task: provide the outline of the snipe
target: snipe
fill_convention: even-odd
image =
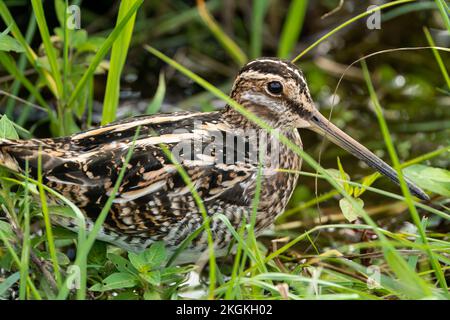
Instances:
[[[120,188],[98,238],[132,250],[142,250],[158,239],[164,241],[168,247],[174,249],[189,235],[202,225],[203,220],[193,197],[176,168],[162,148],[161,144],[181,156],[180,160],[202,199],[209,215],[224,213],[236,228],[244,221],[250,221],[258,174],[258,162],[267,168],[261,178],[261,194],[257,212],[255,230],[259,232],[270,225],[278,215],[282,213],[297,183],[301,166],[301,158],[285,146],[268,139],[265,143],[268,150],[262,162],[251,156],[252,152],[261,148],[264,138],[242,134],[258,127],[232,108],[228,106],[221,111],[206,113],[187,112],[136,117],[62,138],[0,141],[0,164],[16,171],[23,171],[28,160],[31,176],[36,177],[38,155],[42,157],[44,182],[76,204],[85,214],[91,226],[109,197],[137,129],[139,133],[133,153]],[[231,94],[232,98],[285,135],[298,145],[302,146],[298,128],[311,129],[325,136],[398,184],[397,174],[393,169],[363,146],[328,121],[315,107],[302,72],[294,64],[274,58],[260,58],[245,65],[236,78]],[[217,249],[224,252],[232,237],[226,226],[216,218],[211,225]],[[185,261],[194,261],[207,246],[206,236],[204,232],[192,242],[181,259]],[[231,142],[205,151],[218,138],[232,135]],[[54,221],[70,229],[77,230],[76,222],[60,217]],[[428,199],[428,195],[408,181],[411,192],[422,199]],[[282,172],[278,168],[291,170]]]

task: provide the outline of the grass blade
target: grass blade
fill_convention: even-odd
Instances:
[[[29,270],[30,241],[30,218],[29,201],[28,196],[29,198],[29,191],[28,184],[27,181],[25,185],[24,206],[24,214],[23,212],[24,222],[22,247],[21,260],[20,276],[19,299],[21,300],[26,300],[26,280]],[[26,161],[26,169],[25,171],[28,175],[28,161]]]
[[[320,38],[304,50],[291,61],[294,63],[307,53],[310,51],[322,42],[340,30],[353,23],[367,16],[372,14],[377,11],[390,7],[406,3],[416,1],[414,0],[400,0],[396,1],[389,2],[376,8],[362,13],[346,21],[329,32]]]
[[[110,63],[103,106],[102,125],[106,124],[115,120],[117,107],[119,101],[120,87],[120,78],[127,55],[130,42],[133,31],[136,14],[136,11],[135,11],[113,44]],[[139,0],[123,0],[121,2],[117,19],[117,26],[126,14]]]
[[[50,66],[52,72],[52,76],[55,82],[56,86],[56,93],[55,97],[58,99],[61,99],[63,94],[63,85],[61,76],[56,56],[55,50],[51,41],[49,32],[43,9],[42,1],[38,0],[31,0],[31,2],[38,27],[40,31],[41,36]]]
[[[263,35],[264,19],[266,12],[268,8],[269,0],[261,0],[257,1],[253,1],[253,11],[251,25],[250,51],[250,55],[253,59],[261,56],[262,51]]]
[[[47,201],[44,188],[43,187],[42,164],[42,154],[40,149],[38,160],[38,185],[39,193],[41,204],[42,212],[44,219],[47,241],[51,259],[52,261],[55,277],[55,279],[59,287],[61,284],[61,276],[60,272],[59,265],[56,253],[56,249],[54,241],[53,231],[50,219],[50,213],[49,213]]]
[[[448,88],[450,89],[450,78],[447,71],[443,61],[438,50],[434,48],[432,48],[433,53],[446,83]],[[424,27],[423,29],[428,42],[431,47],[435,47],[436,46],[432,37],[428,29],[429,28]]]
[[[280,43],[279,44],[278,51],[277,55],[281,58],[286,58],[290,55],[292,50],[293,50],[301,32],[308,5],[309,0],[292,0],[288,10],[288,14],[282,30]]]
[[[165,81],[164,74],[161,72],[159,76],[158,86],[155,94],[153,99],[149,104],[146,109],[145,114],[149,114],[149,115],[157,113],[160,109],[162,105],[165,96],[166,90],[166,85]]]
[[[361,61],[363,72],[372,102],[375,108],[376,115],[378,119],[385,143],[392,161],[393,162],[393,166],[397,173],[402,191],[405,197],[405,201],[407,204],[413,221],[418,229],[422,242],[425,247],[431,263],[435,272],[436,277],[444,290],[448,295],[448,289],[443,271],[439,263],[430,249],[426,235],[418,213],[409,190],[406,184],[401,168],[399,159],[395,150],[393,142],[390,135],[388,127],[383,115],[381,106],[372,83],[371,79],[365,60]],[[414,273],[409,267],[406,262],[402,261],[398,266],[398,275],[406,280],[411,280],[414,282],[423,280]],[[406,273],[409,273],[411,279],[405,279]],[[391,256],[389,251],[389,255],[385,257]]]
[[[201,17],[212,33],[231,57],[235,60],[238,65],[242,65],[246,63],[248,59],[244,52],[240,48],[220,27],[214,19],[209,13],[205,4],[204,0],[197,0],[197,6],[199,13]]]
[[[445,25],[449,33],[450,33],[450,22],[449,11],[450,11],[447,4],[446,4],[444,0],[435,0],[435,2],[440,12]]]
[[[3,0],[0,0],[0,15],[7,26],[10,26],[11,32],[15,38],[15,39],[19,41],[25,50],[25,54],[31,65],[42,75],[46,82],[50,90],[56,98],[57,94],[57,89],[55,81],[48,71],[42,68],[37,65],[37,54],[33,51],[20,31],[11,14]]]
[[[30,19],[25,36],[26,43],[30,43],[34,36],[36,28],[36,20],[33,15]],[[17,70],[19,74],[23,74],[26,66],[27,58],[23,52],[19,57],[17,65],[18,65]],[[12,119],[12,114],[15,103],[15,100],[10,98],[6,103],[6,110],[5,114]],[[20,88],[21,81],[16,78],[13,83],[11,87],[10,93],[16,97],[18,93]]]
[[[96,69],[106,55],[116,39],[118,38],[124,28],[143,2],[143,0],[137,0],[130,9],[120,22],[113,30],[109,35],[93,58],[88,69],[86,71],[81,79],[77,84],[73,92],[68,101],[68,107],[72,106],[79,97],[87,84],[88,80],[92,77]]]

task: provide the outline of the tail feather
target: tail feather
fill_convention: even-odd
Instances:
[[[10,153],[8,149],[12,147],[19,147],[20,149],[20,141],[16,140],[12,140],[1,138],[0,139],[0,165],[9,169],[16,172],[20,172],[23,171],[15,157]]]

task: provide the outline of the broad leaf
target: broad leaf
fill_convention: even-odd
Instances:
[[[404,169],[404,174],[417,185],[422,188],[444,196],[450,197],[450,171],[444,169],[431,167],[423,165],[413,165]]]
[[[158,266],[163,262],[164,262],[167,256],[165,247],[163,242],[157,242],[153,244],[152,245],[152,246],[144,252],[147,263],[151,264],[153,266]]]
[[[137,271],[133,266],[130,261],[120,256],[113,253],[108,253],[107,256],[109,260],[113,263],[119,272],[126,273],[132,273],[137,274]]]
[[[342,198],[339,202],[339,205],[345,218],[350,222],[352,222],[356,220],[359,216],[356,209],[352,206],[352,205],[346,198]],[[364,204],[363,200],[359,198],[355,198],[354,200],[362,206],[363,208]]]
[[[0,138],[15,139],[19,139],[19,137],[15,129],[13,124],[8,118],[6,115],[3,115],[0,120]]]
[[[145,256],[142,254],[136,254],[132,252],[128,252],[128,257],[133,266],[141,273],[142,272],[147,272],[150,268],[150,267],[146,261]]]
[[[141,275],[142,278],[149,283],[156,286],[160,285],[161,280],[161,276],[160,272],[156,270],[156,271],[147,272],[147,273]]]
[[[89,289],[92,291],[105,291],[126,288],[130,288],[136,286],[138,283],[138,279],[133,275],[129,273],[113,273],[102,281],[102,283],[97,283]]]
[[[2,297],[10,287],[14,285],[19,279],[20,278],[20,274],[21,273],[17,272],[11,275],[0,283],[0,297]]]
[[[21,43],[14,38],[8,35],[9,31],[10,31],[10,27],[7,28],[7,29],[0,34],[0,51],[6,51],[8,52],[12,51],[17,52],[24,52],[25,50]]]

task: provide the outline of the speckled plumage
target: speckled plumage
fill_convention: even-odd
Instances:
[[[172,152],[182,144],[193,145],[197,142],[192,156],[183,159],[181,163],[195,186],[210,216],[223,212],[236,229],[244,221],[250,221],[258,171],[258,161],[250,159],[247,146],[251,142],[248,137],[240,137],[245,147],[243,150],[233,150],[233,157],[238,158],[240,151],[241,161],[218,163],[217,159],[226,153],[226,144],[222,154],[218,149],[209,156],[201,153],[218,135],[236,135],[239,139],[239,130],[258,129],[256,125],[229,106],[221,111],[208,113],[191,113],[187,112],[136,117],[62,138],[0,141],[0,164],[16,171],[22,171],[28,159],[31,176],[36,177],[38,156],[42,156],[44,183],[72,201],[85,213],[90,225],[95,221],[110,195],[138,127],[139,132],[133,153],[118,192],[98,238],[132,250],[142,250],[155,241],[163,240],[170,249],[174,249],[195,230],[202,226],[203,220],[191,193],[176,168],[161,148],[162,143]],[[297,128],[308,127],[311,121],[319,121],[303,75],[298,68],[290,63],[272,58],[261,58],[246,65],[239,74],[232,89],[231,97],[288,137],[298,146],[302,145]],[[292,172],[279,172],[273,168],[261,176],[261,195],[257,210],[255,231],[259,232],[267,228],[284,209],[297,183],[298,177],[297,171],[301,169],[301,158],[282,144],[276,151],[269,143],[268,154],[279,151],[279,163],[276,169],[288,169]],[[232,239],[231,233],[219,219],[213,219],[211,225],[217,249],[223,252]],[[190,256],[184,261],[195,261],[201,252],[207,248],[206,235],[205,231],[192,242],[187,250]],[[266,84],[274,81],[280,82],[284,88],[282,94],[270,94]],[[55,217],[56,222],[70,229],[77,230],[76,223],[67,218]],[[257,139],[257,150],[260,145]]]

